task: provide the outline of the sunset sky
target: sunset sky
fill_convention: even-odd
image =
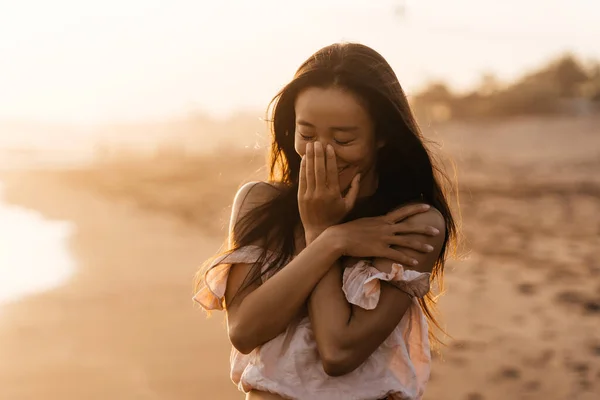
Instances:
[[[585,59],[600,58],[600,3],[596,0],[505,0],[421,0],[417,1],[369,0],[305,0],[298,2],[268,0],[236,1],[164,0],[105,0],[101,1],[67,0],[11,0],[0,2],[0,119],[21,119],[91,124],[99,122],[162,119],[200,109],[219,115],[241,108],[263,109],[270,98],[291,76],[302,61],[319,47],[341,40],[357,41],[372,46],[389,60],[409,94],[431,79],[445,79],[459,89],[475,84],[483,72],[495,72],[501,79],[508,80],[567,50]],[[406,13],[396,12],[404,4]]]

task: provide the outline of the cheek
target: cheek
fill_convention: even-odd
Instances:
[[[336,149],[336,153],[339,159],[344,161],[345,163],[352,164],[362,165],[371,163],[374,157],[374,152],[370,149],[363,147],[351,147],[345,148],[341,147],[343,148]]]

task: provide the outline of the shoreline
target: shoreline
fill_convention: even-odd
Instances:
[[[0,210],[2,222],[6,225],[1,226],[0,233],[4,241],[1,246],[3,250],[0,254],[0,262],[6,263],[7,270],[2,272],[6,280],[0,283],[0,287],[3,291],[0,295],[0,317],[2,306],[19,301],[28,296],[48,291],[66,284],[76,271],[76,263],[69,251],[67,244],[75,230],[75,226],[71,221],[63,220],[50,220],[35,209],[27,208],[5,201],[5,183],[0,176]],[[34,244],[40,247],[32,251],[31,247],[32,239]],[[15,270],[13,262],[18,263],[19,268]],[[52,264],[43,265],[46,261]],[[15,231],[14,226],[20,228]]]
[[[5,175],[7,203],[35,210],[50,219],[65,219],[77,225],[76,231],[69,241],[69,247],[78,264],[76,272],[64,285],[3,305],[0,323],[0,398],[21,399],[43,398],[49,400],[75,398],[95,399],[118,398],[161,399],[165,398],[194,399],[209,397],[237,400],[241,397],[227,375],[229,349],[222,318],[206,319],[202,312],[193,306],[191,299],[191,282],[195,268],[211,251],[212,240],[171,218],[153,215],[126,204],[106,200],[51,179],[51,174],[27,173]],[[144,232],[157,232],[149,238],[142,238]]]

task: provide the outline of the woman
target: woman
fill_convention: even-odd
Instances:
[[[442,276],[447,245],[454,235],[455,226],[442,186],[397,78],[386,60],[371,48],[357,44],[335,44],[317,51],[298,70],[294,78],[273,100],[269,182],[254,182],[244,185],[236,195],[231,216],[228,252],[208,262],[198,279],[195,299],[205,310],[226,309],[231,344],[231,378],[250,399],[421,399],[431,366],[427,319],[435,323],[430,311],[433,299],[429,291],[430,281]]]

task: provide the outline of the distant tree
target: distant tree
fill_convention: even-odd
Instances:
[[[417,115],[427,121],[439,121],[451,118],[456,119],[491,118],[521,115],[538,115],[565,112],[573,103],[569,99],[577,99],[578,104],[587,99],[600,102],[600,62],[595,62],[585,67],[573,54],[566,54],[550,62],[537,70],[525,75],[510,85],[502,85],[492,73],[485,73],[476,89],[464,94],[454,94],[444,82],[433,82],[412,98]]]
[[[588,96],[591,100],[596,102],[600,102],[600,62],[596,61],[591,64],[588,74],[589,78],[589,82],[586,87]]]
[[[430,84],[423,90],[416,95],[410,100],[418,119],[431,122],[448,120],[453,117],[452,104],[455,98],[455,96],[445,84],[440,82],[436,82]]]
[[[431,102],[447,102],[453,100],[454,96],[449,89],[445,83],[441,82],[435,82],[428,85],[423,91],[418,94],[418,96],[422,101]]]
[[[520,81],[526,85],[537,84],[543,85],[550,83],[556,86],[559,96],[564,97],[575,97],[581,95],[581,86],[589,79],[587,73],[584,68],[572,54],[567,54],[551,62],[547,66],[536,72],[525,77]]]
[[[501,86],[499,81],[493,73],[484,73],[481,78],[480,83],[478,89],[478,93],[484,96],[489,96],[499,91]]]
[[[576,96],[580,94],[580,86],[587,81],[588,77],[586,71],[576,59],[572,55],[568,55],[558,60],[554,66],[555,72],[555,77],[559,85],[561,95],[566,96]]]

